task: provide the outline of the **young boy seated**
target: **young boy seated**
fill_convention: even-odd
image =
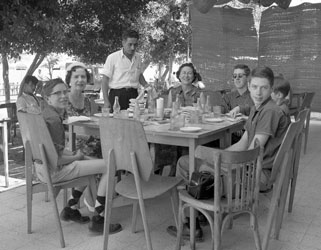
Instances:
[[[245,131],[240,140],[236,143],[226,149],[230,151],[241,151],[254,148],[254,143],[256,139],[259,141],[260,145],[264,147],[263,158],[263,168],[260,181],[261,183],[260,187],[261,191],[265,191],[269,190],[268,181],[271,173],[273,160],[281,144],[289,123],[289,121],[279,106],[272,100],[271,95],[273,90],[274,76],[273,72],[269,67],[255,68],[251,73],[249,85],[249,89],[254,105],[251,109],[248,119],[244,127]],[[188,157],[184,156],[179,159],[177,166],[177,175],[182,177],[188,182]],[[200,240],[202,236],[202,232],[198,222],[196,224],[196,240]],[[189,238],[189,228],[187,224],[184,224],[183,237]],[[172,235],[176,235],[176,227],[171,226],[166,230]],[[198,170],[202,166],[199,159],[196,163],[195,169]]]
[[[273,91],[271,94],[272,99],[274,100],[276,104],[280,107],[286,116],[289,116],[289,106],[288,108],[289,101],[286,97],[289,95],[290,89],[291,89],[290,84],[287,80],[282,77],[284,76],[276,76],[274,80]]]
[[[18,97],[16,104],[18,113],[19,112],[23,112],[39,114],[41,113],[40,102],[34,94],[34,92],[38,83],[38,79],[36,77],[29,75],[28,74],[25,78],[24,82],[24,87],[22,95]]]

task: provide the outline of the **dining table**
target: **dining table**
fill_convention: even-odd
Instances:
[[[203,145],[216,140],[219,140],[221,149],[230,146],[232,133],[243,129],[245,121],[244,119],[226,119],[223,117],[217,122],[192,123],[186,124],[183,128],[176,130],[171,130],[169,120],[157,121],[144,121],[143,124],[147,141],[150,145],[151,155],[155,160],[155,144],[160,144],[187,147],[189,152],[189,172],[192,173],[195,168],[195,150],[198,145]],[[69,140],[70,150],[74,151],[76,149],[75,144],[76,135],[99,136],[99,119],[118,119],[116,118],[102,118],[93,116],[86,120],[77,120],[65,121],[65,123],[69,128],[68,135],[69,133]]]

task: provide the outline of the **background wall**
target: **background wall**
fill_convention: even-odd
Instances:
[[[321,39],[321,4],[303,4],[284,10],[275,6],[263,11],[258,36],[255,28],[251,9],[235,9],[231,7],[213,8],[206,14],[201,14],[191,5],[192,35],[192,60],[200,72],[208,89],[220,90],[233,87],[230,83],[234,64],[244,63],[253,68],[260,64],[270,66],[276,74],[282,73],[290,82],[294,92],[305,91],[312,91],[316,92],[312,106],[313,111],[321,111]]]

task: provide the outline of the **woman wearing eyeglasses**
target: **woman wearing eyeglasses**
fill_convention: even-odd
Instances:
[[[250,70],[248,66],[243,64],[239,64],[234,67],[233,76],[232,74],[235,90],[234,90],[224,96],[223,99],[225,103],[225,113],[229,112],[233,118],[237,113],[241,113],[249,116],[250,107],[254,105],[252,100],[250,96],[250,93],[248,89],[248,85]]]

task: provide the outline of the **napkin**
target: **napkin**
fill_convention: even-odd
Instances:
[[[90,117],[84,116],[71,116],[69,117],[68,118],[68,123],[72,123],[80,121],[90,121],[91,119]]]

